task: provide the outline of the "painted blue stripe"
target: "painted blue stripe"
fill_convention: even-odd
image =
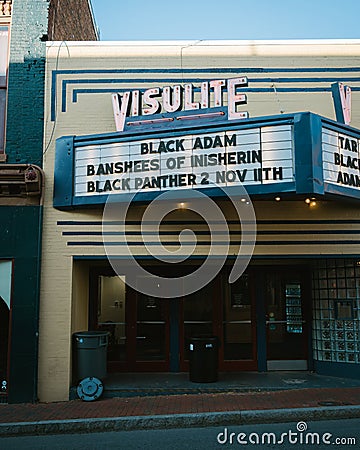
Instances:
[[[337,72],[341,73],[354,72],[360,71],[360,66],[358,67],[326,67],[322,68],[302,67],[290,68],[264,67],[266,68],[258,67],[243,67],[221,68],[163,68],[159,69],[153,68],[150,69],[146,68],[140,68],[136,69],[132,68],[126,69],[61,69],[53,71],[58,75],[71,74],[84,74],[117,73],[121,74],[130,73],[191,73],[237,73],[241,72],[248,73],[302,73]]]
[[[163,245],[172,246],[179,246],[179,243],[175,241],[161,241],[161,245],[156,241],[123,242],[119,241],[110,241],[106,242],[100,241],[71,241],[67,242],[68,246],[119,246],[145,246],[143,245],[162,248]],[[207,241],[203,241],[196,244],[203,246],[205,245],[207,246],[211,245],[216,246],[223,246],[225,242],[221,241],[212,241],[214,242]],[[236,240],[238,241],[231,241],[231,245],[252,245],[252,242],[243,242]],[[188,246],[192,246],[195,244],[192,242],[182,242],[181,245]]]
[[[108,88],[95,88],[93,89],[74,89],[72,92],[72,102],[75,103],[78,101],[78,96],[82,94],[91,94],[114,93],[123,93],[128,89]],[[277,87],[276,90],[277,92],[290,93],[312,92],[314,93],[331,92],[331,88],[325,87],[294,88],[289,88]],[[265,93],[274,92],[274,88],[240,88],[239,92],[242,90],[248,93]],[[360,87],[352,87],[352,92],[360,91]],[[201,89],[193,88],[194,92]],[[142,93],[146,89],[139,89]]]
[[[120,232],[112,231],[103,231],[105,232],[97,231],[63,231],[62,234],[64,236],[153,236],[154,234],[159,235],[170,235],[179,236],[179,231],[168,232],[166,231],[160,231],[155,233],[154,231],[143,232],[139,231],[118,231]],[[240,234],[251,235],[254,233],[248,232],[241,233],[240,231],[230,230],[232,231],[227,231],[229,235],[236,235]],[[211,232],[203,231],[193,231],[197,235],[204,235],[209,236]],[[215,231],[211,234],[216,235],[221,235],[228,234],[225,232],[219,231]]]
[[[111,241],[107,242],[97,241],[72,241],[67,243],[68,246],[120,246],[142,246],[146,244],[148,246],[158,246],[159,248],[163,245],[172,246],[179,246],[179,243],[175,241],[161,241],[161,246],[157,241],[131,242],[119,242]],[[303,241],[295,240],[290,240],[286,241],[261,241],[256,243],[257,246],[280,245],[339,245],[340,242],[343,245],[356,245],[360,244],[360,240],[318,240]],[[211,246],[209,245],[218,246],[224,246],[224,241],[202,241],[197,243],[198,246]],[[236,240],[229,243],[231,245],[244,245],[242,246],[252,245],[252,242]],[[193,246],[194,242],[182,242],[181,245],[186,246]]]
[[[314,225],[329,224],[360,224],[360,219],[337,219],[331,220],[327,219],[313,220],[303,219],[297,220],[293,219],[287,220],[281,220],[275,219],[273,220],[257,220],[256,223],[261,224],[291,225],[304,224]],[[56,225],[63,226],[85,226],[122,225],[123,221],[91,221],[59,220]],[[143,221],[128,220],[125,225],[155,225],[159,222],[153,221]],[[202,225],[207,223],[204,221],[196,220],[186,221],[186,224],[193,225]],[[163,221],[162,224],[167,225],[177,225],[180,223],[173,221]],[[227,224],[239,224],[239,220],[228,220]],[[217,221],[212,221],[208,224],[220,224],[223,222]]]
[[[264,255],[258,254],[252,256],[252,260],[264,260],[268,261],[279,260],[285,260],[291,262],[294,260],[311,260],[316,261],[320,260],[343,259],[351,260],[355,263],[357,260],[353,254],[321,254],[316,256],[309,254],[294,254]],[[99,255],[73,255],[73,259],[76,260],[103,261],[104,263],[108,263],[108,257]],[[186,260],[203,260],[208,258],[214,260],[219,259],[223,259],[223,256],[219,256],[213,255],[213,256],[197,254],[189,256]],[[140,261],[144,260],[159,261],[155,256],[147,255],[139,256],[134,254],[132,258]],[[113,255],[112,259],[128,261],[130,257],[119,255]],[[237,255],[227,255],[227,261],[231,262],[236,259]],[[174,256],[167,258],[163,255],[161,259],[166,259],[173,260],[178,258],[182,260],[182,256]]]
[[[258,230],[256,234],[265,236],[268,235],[309,235],[313,234],[320,235],[338,235],[347,234],[351,235],[360,234],[360,230],[288,230],[290,231],[282,230],[278,231],[272,230]],[[129,231],[124,231],[81,231],[63,231],[61,235],[65,236],[138,236],[150,236],[154,235],[154,231]],[[211,233],[208,231],[203,231],[191,230],[197,235],[202,235],[209,236],[210,234],[217,235],[251,235],[254,233],[245,231],[243,232],[236,230],[218,231],[214,231]],[[161,231],[156,232],[156,235],[170,235],[179,236],[179,230],[175,231]]]
[[[89,256],[81,255],[73,255],[73,260],[90,260],[103,261],[107,263],[109,260],[107,256],[95,255],[87,255]],[[187,260],[203,260],[208,258],[214,260],[220,259],[223,260],[223,256],[211,255],[203,255],[192,255],[187,258]],[[157,258],[151,255],[145,255],[141,256],[133,255],[132,259],[141,260],[145,260],[158,261]],[[128,261],[129,257],[128,256],[116,255],[112,255],[111,259]],[[180,259],[183,260],[183,257],[175,255],[170,257],[162,256],[162,259],[172,261],[176,259]],[[227,258],[230,260],[236,259],[236,256],[232,255]]]
[[[66,79],[62,80],[62,87],[65,88],[70,84],[104,84],[102,83],[111,84],[138,83],[142,84],[147,83],[174,83],[193,82],[200,83],[209,80],[206,78],[200,78],[197,77],[193,78],[187,78],[184,80],[177,78],[134,78],[130,79],[124,78],[118,78],[76,79]],[[261,83],[270,82],[289,83],[293,82],[297,83],[304,82],[314,82],[318,83],[323,82],[331,82],[335,81],[350,82],[348,81],[358,82],[360,79],[359,77],[296,77],[287,77],[281,78],[277,77],[261,78],[248,78],[248,83]]]
[[[52,71],[51,84],[51,121],[55,121],[56,113],[56,100],[57,96],[56,87],[56,79],[57,75],[56,71]]]
[[[73,84],[112,84],[137,83],[141,84],[150,83],[170,83],[172,84],[182,82],[200,83],[208,80],[205,78],[188,78],[185,80],[180,80],[177,78],[163,78],[160,80],[157,78],[150,78],[146,79],[142,78],[128,79],[116,79],[112,78],[106,79],[89,79],[67,80],[62,80],[62,106],[61,108],[62,112],[66,112],[66,102],[67,86]],[[331,77],[313,78],[306,77],[304,78],[248,78],[249,83],[303,83],[310,82],[314,83],[327,82],[360,82],[360,77],[345,77],[337,78]]]
[[[57,83],[57,75],[90,74],[135,74],[139,73],[144,74],[154,74],[173,73],[182,74],[205,73],[239,73],[243,74],[252,73],[329,73],[333,72],[338,73],[354,73],[360,71],[360,67],[349,67],[341,68],[337,67],[321,68],[254,68],[239,67],[235,68],[208,68],[188,69],[184,68],[178,69],[173,68],[165,69],[148,69],[144,68],[140,69],[88,69],[66,70],[56,70],[52,71],[51,93],[51,120],[55,121],[56,111]]]

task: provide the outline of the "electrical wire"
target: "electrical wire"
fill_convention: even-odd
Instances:
[[[54,105],[55,111],[55,115],[51,133],[50,132],[50,137],[48,143],[45,148],[42,154],[41,160],[34,161],[36,165],[42,163],[43,158],[49,149],[51,144],[52,144],[55,132],[57,120],[57,99],[55,96]],[[57,72],[59,67],[59,59],[61,48],[63,45],[67,48],[68,57],[70,57],[70,52],[66,41],[62,41],[59,46],[58,49],[56,59],[55,68],[55,72]]]

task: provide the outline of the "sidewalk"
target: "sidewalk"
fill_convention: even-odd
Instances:
[[[251,391],[246,387],[244,392],[234,392],[235,386],[223,386],[223,392],[210,392],[214,387],[208,386],[209,392],[204,388],[204,392],[185,394],[169,394],[163,395],[160,391],[156,394],[139,396],[134,395],[109,398],[104,397],[92,402],[84,402],[78,399],[65,402],[29,404],[0,404],[0,436],[10,435],[73,432],[88,432],[112,430],[127,430],[134,429],[217,425],[221,426],[233,424],[305,420],[315,420],[354,417],[360,417],[360,381],[314,377],[317,385],[322,380],[324,387],[304,387],[301,378],[294,376],[294,383],[288,383],[289,388],[260,388],[257,392],[254,385]],[[340,387],[346,383],[349,387]]]

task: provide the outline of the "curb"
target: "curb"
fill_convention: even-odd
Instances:
[[[201,387],[189,388],[151,388],[143,389],[139,388],[133,389],[105,388],[101,398],[120,398],[143,397],[165,396],[176,395],[190,395],[209,394],[248,393],[271,392],[276,392],[294,389],[291,387],[280,387],[240,387],[228,388],[230,387],[218,388],[205,388]],[[76,387],[70,387],[70,393],[69,400],[77,400],[79,397],[76,391]]]
[[[330,419],[360,418],[360,406],[336,406],[338,407],[285,409],[265,410],[251,410],[245,411],[200,413],[163,415],[121,417],[111,418],[98,418],[44,421],[11,423],[0,423],[0,437],[12,436],[69,433],[87,433],[113,431],[129,431],[141,429],[155,429],[180,428],[237,425],[268,423],[277,423],[297,421],[316,421]]]

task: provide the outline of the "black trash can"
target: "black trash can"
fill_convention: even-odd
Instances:
[[[192,337],[189,342],[189,379],[193,382],[214,382],[218,380],[218,357],[219,339],[215,336],[200,336],[196,337]]]
[[[74,340],[75,362],[74,360],[77,381],[89,377],[94,377],[102,380],[107,374],[107,358],[108,332],[98,331],[85,331],[83,332],[78,332],[74,333]]]

